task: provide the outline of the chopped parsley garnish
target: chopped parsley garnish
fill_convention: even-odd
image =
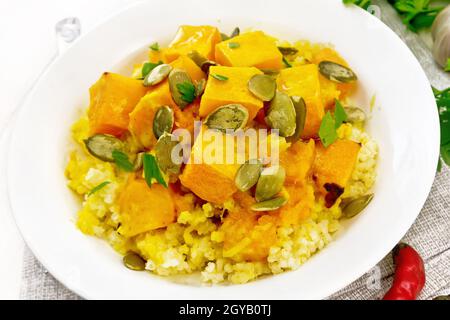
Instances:
[[[430,0],[387,0],[395,9],[400,15],[404,24],[408,27],[411,31],[416,32],[420,29],[430,27],[433,23],[436,17],[443,7],[434,7],[430,6]]]
[[[335,125],[336,131],[347,119],[347,115],[342,105],[339,100],[336,99],[335,102],[335,109],[334,113],[335,121]]]
[[[101,183],[90,190],[87,195],[88,197],[102,189],[107,185],[111,183],[110,181],[105,181]]]
[[[286,66],[286,67],[291,68],[292,66],[292,64],[283,56],[282,60],[283,62]]]
[[[330,112],[328,111],[323,118],[319,130],[319,136],[324,146],[327,147],[337,140],[338,136],[337,136],[335,120],[333,118]]]
[[[152,180],[154,179],[160,184],[167,188],[167,184],[162,175],[157,163],[156,159],[153,155],[146,153],[143,157],[144,178],[145,178],[147,184],[150,188],[152,185]]]
[[[228,77],[218,74],[211,74],[212,77],[217,80],[221,81],[225,81],[229,79]]]
[[[160,61],[156,63],[148,62],[146,62],[143,64],[141,74],[142,74],[142,78],[144,78],[157,66],[162,64],[162,61]]]
[[[159,51],[160,49],[158,42],[156,42],[149,46],[150,49],[154,51]]]
[[[228,46],[230,49],[235,49],[240,47],[240,44],[236,42],[230,42],[229,41]]]
[[[181,99],[186,102],[188,103],[192,103],[194,100],[196,96],[196,89],[194,85],[190,82],[185,81],[185,82],[177,84],[176,86],[178,90],[181,95]]]
[[[112,156],[117,166],[121,169],[128,172],[132,172],[134,169],[134,165],[130,162],[128,157],[127,154],[123,153],[123,152],[118,150],[114,150],[112,153]]]

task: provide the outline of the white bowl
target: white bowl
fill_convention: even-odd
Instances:
[[[16,220],[26,242],[36,256],[53,275],[70,289],[86,298],[191,299],[281,299],[324,298],[354,281],[381,260],[404,235],[419,213],[429,193],[436,170],[439,148],[439,126],[437,110],[429,82],[414,56],[396,35],[376,18],[356,7],[347,8],[338,0],[228,1],[170,1],[159,0],[137,4],[114,16],[80,39],[55,62],[34,88],[18,117],[10,148],[8,177],[9,195]],[[240,286],[204,286],[174,283],[162,277],[131,271],[123,267],[120,257],[103,241],[83,235],[74,225],[75,216],[80,204],[66,186],[64,171],[69,151],[73,146],[70,136],[70,126],[80,115],[80,111],[88,105],[88,89],[104,71],[131,71],[122,68],[140,55],[149,44],[155,41],[167,44],[180,24],[212,24],[229,33],[235,27],[261,29],[280,38],[291,40],[306,39],[316,42],[332,42],[360,77],[360,88],[354,99],[368,107],[371,96],[376,93],[376,102],[368,130],[379,143],[380,155],[374,201],[362,214],[345,225],[331,244],[304,264],[299,270],[265,278]]]

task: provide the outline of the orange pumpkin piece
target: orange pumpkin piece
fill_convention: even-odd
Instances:
[[[248,82],[252,76],[263,73],[255,67],[235,67],[213,66],[209,70],[210,75],[208,79],[204,94],[203,94],[200,105],[200,116],[205,117],[217,108],[224,105],[234,103],[241,104],[246,107],[249,113],[249,120],[252,120],[263,106],[263,102],[252,94],[248,89]],[[225,81],[221,81],[212,77],[211,74],[216,74],[224,76],[229,79]]]
[[[151,189],[143,179],[138,179],[130,178],[127,182],[119,197],[120,215],[121,225],[117,232],[127,237],[132,237],[138,234],[167,226],[175,221],[176,216],[175,207],[172,198],[171,191],[159,184],[153,184]]]
[[[216,44],[221,40],[220,32],[217,28],[210,26],[192,26],[184,25],[179,28],[175,37],[167,49],[164,50],[164,56],[166,61],[170,62],[182,55],[186,55],[195,50],[203,56],[210,60],[214,60],[214,52]]]
[[[308,184],[304,184],[304,185],[286,186],[286,190],[289,195],[289,199],[287,204],[279,209],[279,213],[280,225],[285,226],[293,225],[295,226],[309,217],[315,200],[314,193],[314,189],[312,185]]]
[[[360,144],[349,140],[338,140],[326,148],[319,142],[317,142],[316,149],[316,156],[313,168],[313,176],[320,191],[328,197],[327,206],[332,205],[337,198],[341,195],[351,176],[356,163],[358,154],[360,149]]]
[[[148,89],[143,86],[141,81],[123,76],[118,74],[110,73],[105,72],[100,78],[90,89],[90,103],[88,115],[91,134],[100,133],[111,134],[116,136],[120,136],[128,129],[129,119],[129,113],[132,112],[138,102],[146,93]]]
[[[299,141],[294,143],[284,152],[280,154],[280,163],[282,167],[286,170],[286,178],[285,183],[290,185],[301,184],[305,182],[311,170],[315,155],[315,143],[313,139],[310,139],[308,143]]]
[[[272,69],[280,69],[282,66],[282,55],[277,47],[274,39],[266,35],[260,31],[256,31],[242,34],[217,44],[215,50],[215,58],[217,63],[224,66],[241,67],[252,67]],[[239,45],[237,47],[229,44],[231,43]]]
[[[184,115],[179,114],[182,112],[172,99],[167,79],[165,81],[152,88],[151,91],[140,100],[135,109],[130,115],[129,130],[140,144],[145,147],[151,149],[156,143],[156,139],[152,131],[154,115],[159,108],[164,105],[170,106],[174,110],[176,123],[182,121],[183,124],[190,120],[188,113]],[[191,59],[185,56],[181,56],[170,64],[175,68],[183,69],[189,74],[193,81],[197,81],[205,78],[205,74],[201,70]]]
[[[277,225],[277,217],[270,215],[263,215],[251,211],[243,210],[238,210],[229,213],[219,230],[224,233],[223,256],[238,262],[243,261],[262,261],[266,259],[269,253],[270,248],[276,243],[277,239],[276,229]]]
[[[308,138],[317,137],[318,132],[324,112],[323,101],[322,103],[318,66],[314,64],[309,64],[307,65],[283,69],[282,69],[277,79],[278,89],[285,92],[291,96],[300,96],[305,100],[307,112],[304,130],[302,136],[304,138]]]

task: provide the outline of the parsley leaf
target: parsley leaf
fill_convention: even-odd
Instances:
[[[368,8],[371,4],[371,0],[343,0],[343,3],[347,5],[349,4],[353,4],[358,6],[366,10],[368,9]]]
[[[113,158],[117,166],[121,169],[128,172],[132,172],[134,170],[134,166],[129,160],[128,156],[124,153],[121,151],[117,150],[113,150],[112,155]]]
[[[102,189],[107,185],[111,183],[110,181],[105,181],[101,183],[90,190],[87,195],[88,197]]]
[[[433,23],[436,17],[443,7],[430,7],[430,0],[387,0],[395,9],[399,13],[402,18],[403,23],[408,27],[411,31],[416,32],[420,29],[430,27]]]
[[[196,96],[196,89],[194,85],[190,82],[185,81],[185,82],[177,84],[176,86],[178,90],[181,95],[181,99],[186,102],[188,103],[192,103],[194,100]]]
[[[328,111],[323,118],[321,124],[319,131],[319,136],[324,146],[327,147],[337,140],[338,137],[336,131],[336,126],[335,121],[332,116],[330,112]]]
[[[450,165],[450,87],[441,91],[434,88],[433,89],[439,113],[440,122],[441,140],[441,148],[440,148],[442,160],[448,165]]]
[[[149,62],[145,62],[142,67],[141,74],[142,74],[142,78],[144,78],[157,66],[162,64],[162,61],[160,61],[156,63]]]
[[[334,113],[335,121],[335,125],[336,131],[347,119],[347,115],[342,105],[339,100],[336,99],[335,102],[335,109]]]
[[[240,44],[236,42],[230,42],[229,41],[228,46],[230,49],[235,49],[240,47]]]
[[[150,49],[154,51],[159,51],[160,49],[158,42],[156,42],[149,46]]]
[[[282,60],[284,64],[285,64],[287,68],[291,68],[292,66],[292,64],[283,56]]]
[[[445,69],[446,72],[450,72],[450,58],[448,58],[447,63]]]
[[[221,81],[225,81],[229,79],[228,77],[218,74],[211,74],[212,77],[217,80]]]
[[[146,181],[148,186],[151,188],[152,184],[152,180],[154,179],[159,183],[165,187],[167,188],[167,184],[163,177],[156,161],[156,159],[153,155],[146,153],[145,153],[143,157],[143,159],[144,177]]]

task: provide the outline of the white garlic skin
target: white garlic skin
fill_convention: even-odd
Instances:
[[[447,61],[450,57],[450,5],[449,5],[439,13],[434,22],[432,28],[432,36],[434,40],[433,49],[433,56],[437,63],[444,67],[447,65]]]

